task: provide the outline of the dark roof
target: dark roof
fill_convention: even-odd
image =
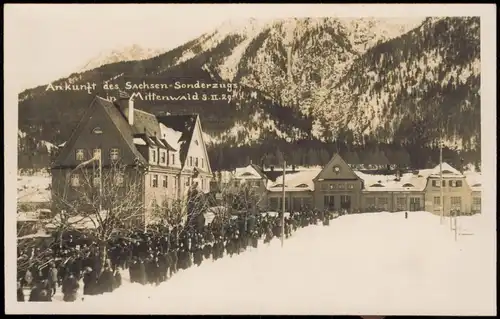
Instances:
[[[267,179],[267,177],[263,170],[260,166],[257,165],[252,163],[252,164],[249,165],[253,168],[255,169],[260,176],[262,178]]]
[[[263,173],[267,178],[268,179],[274,182],[275,182],[277,178],[283,175],[283,170],[281,169],[276,169],[276,167],[274,171],[262,171]],[[300,172],[297,170],[285,170],[285,174],[292,174]]]
[[[118,130],[120,134],[124,139],[136,157],[141,161],[145,163],[146,161],[140,152],[136,148],[133,142],[133,133],[131,128],[126,119],[113,102],[100,97],[96,96],[82,117],[67,143],[66,142],[60,154],[54,163],[56,167],[61,165],[61,161],[65,159],[70,151],[72,146],[82,131],[90,113],[94,107],[101,107],[107,114]]]
[[[149,136],[154,136],[160,134],[160,127],[157,119],[155,115],[153,114],[142,111],[143,110],[134,109],[134,122],[133,129],[135,134],[146,134]]]
[[[157,117],[157,121],[170,128],[183,134],[179,140],[181,144],[180,153],[180,159],[183,167],[186,159],[187,154],[193,135],[198,115],[163,115]]]

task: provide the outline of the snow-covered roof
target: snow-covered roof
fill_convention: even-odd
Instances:
[[[182,141],[180,141],[182,136],[182,132],[179,132],[173,129],[166,126],[162,123],[159,123],[160,127],[160,130],[161,138],[165,140],[171,147],[175,149],[175,151],[179,151],[181,147],[182,143]]]
[[[447,163],[443,162],[440,166],[439,164],[430,172],[430,176],[439,176],[442,170],[443,177],[444,176],[454,176],[459,177],[457,176],[462,176],[464,175]]]
[[[399,181],[395,180],[395,175],[387,176],[381,176],[375,175],[369,179],[369,174],[364,174],[365,179],[363,179],[365,183],[365,191],[370,192],[378,192],[409,191],[423,191],[426,185],[427,178],[423,176],[415,176],[412,174],[405,174],[401,177]],[[381,178],[374,182],[372,181],[377,178]]]
[[[314,185],[313,180],[321,171],[321,169],[309,169],[307,170],[298,171],[294,173],[290,173],[285,175],[285,191],[314,191]],[[282,191],[282,187],[283,175],[277,177],[275,182],[268,182],[268,190],[272,192],[277,192]]]
[[[39,214],[36,212],[18,212],[16,220],[19,222],[36,221],[38,221]]]
[[[256,170],[254,166],[250,164],[245,167],[240,167],[235,169],[234,174],[234,178],[241,179],[261,179],[262,177],[260,173]]]
[[[136,138],[133,138],[133,141],[135,145],[147,145],[145,141],[144,140],[144,139],[138,137],[134,137]]]

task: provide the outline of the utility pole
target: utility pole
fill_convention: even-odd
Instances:
[[[443,224],[444,216],[444,202],[443,187],[443,183],[442,164],[443,159],[442,152],[442,133],[441,136],[439,143],[440,149],[440,196],[441,216],[440,220],[441,224]]]
[[[282,198],[282,207],[281,226],[281,245],[283,248],[284,243],[285,217],[285,205],[286,199],[285,186],[286,163],[286,161],[283,161],[283,171]]]

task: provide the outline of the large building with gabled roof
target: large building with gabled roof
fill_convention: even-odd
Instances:
[[[212,173],[200,120],[199,115],[165,115],[159,116],[136,109],[133,101],[127,94],[121,94],[115,102],[96,96],[92,101],[69,139],[64,145],[52,168],[52,196],[59,196],[63,193],[71,198],[72,189],[76,197],[83,182],[81,174],[74,169],[83,165],[100,153],[103,171],[118,161],[123,165],[130,168],[141,168],[142,174],[140,178],[141,188],[140,200],[144,203],[145,214],[144,221],[148,223],[151,210],[157,205],[167,205],[186,196],[189,189],[195,187],[202,192],[209,193]],[[120,180],[118,187],[127,183],[127,174],[124,181]]]
[[[481,212],[481,184],[477,181],[469,182],[464,174],[444,162],[431,169],[421,170],[415,174],[407,174],[401,178],[374,176],[357,171],[350,167],[339,154],[335,154],[324,167],[317,169],[286,170],[284,187],[285,193],[284,203],[286,211],[292,210],[297,211],[304,209],[337,210],[345,209],[351,211],[369,212],[384,211],[417,211],[424,210],[440,215],[442,209],[445,215],[449,215],[452,211],[457,210],[467,214]],[[260,208],[275,211],[281,211],[283,203],[283,178],[280,170],[262,171],[265,176],[260,178],[260,174],[253,173],[252,183],[256,183],[259,178],[267,184],[266,196],[267,202]],[[248,167],[240,170],[241,172],[254,171]],[[443,200],[443,206],[441,206],[441,192]]]

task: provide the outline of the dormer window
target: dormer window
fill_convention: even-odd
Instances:
[[[166,152],[164,151],[160,151],[160,164],[166,164]]]
[[[189,156],[189,166],[193,166],[193,157],[191,156]]]
[[[151,149],[151,159],[150,157],[151,163],[156,163],[157,161],[157,154],[155,149]]]
[[[79,161],[83,161],[85,159],[84,154],[84,150],[82,149],[77,149],[76,152],[76,160]]]
[[[198,163],[199,160],[196,156],[195,161],[195,166],[198,167],[199,161]]]
[[[175,154],[171,154],[171,164],[174,165],[175,165]]]
[[[201,162],[201,168],[204,168],[204,160],[202,157]]]

